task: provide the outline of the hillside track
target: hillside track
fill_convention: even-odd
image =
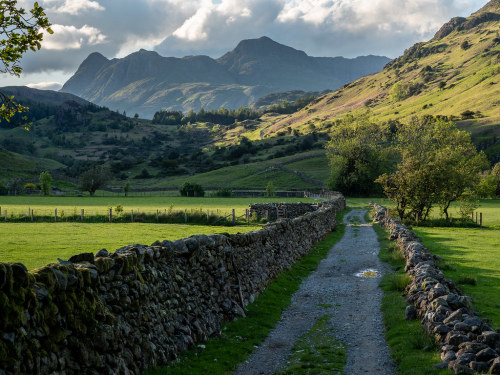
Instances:
[[[280,321],[260,347],[236,371],[236,375],[263,375],[272,374],[286,366],[293,346],[299,337],[307,333],[318,319],[327,315],[332,317],[327,322],[333,330],[336,340],[346,345],[347,363],[343,371],[349,375],[366,374],[393,375],[396,367],[391,358],[384,336],[384,328],[382,320],[381,305],[383,293],[379,286],[380,279],[389,268],[378,260],[379,243],[373,228],[364,221],[365,210],[354,210],[343,216],[346,227],[344,236],[329,252],[326,258],[319,264],[318,269],[305,279],[300,288],[293,296],[291,305],[284,312]],[[369,277],[360,276],[368,270],[364,275]]]

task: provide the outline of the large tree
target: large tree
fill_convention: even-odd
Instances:
[[[108,167],[102,166],[96,166],[84,172],[80,175],[80,189],[83,191],[88,191],[90,194],[90,196],[94,196],[96,190],[104,186],[109,181],[110,171]]]
[[[340,121],[337,121],[330,134],[331,139],[327,145],[327,149],[331,172],[328,184],[333,190],[339,190],[348,195],[369,195],[377,192],[381,188],[373,182],[382,173],[390,169],[394,161],[389,145],[391,134],[389,125],[371,121],[368,115],[363,115],[356,117],[349,115]]]
[[[0,31],[2,35],[2,39],[0,42],[0,57],[1,63],[0,72],[18,76],[20,76],[22,69],[19,62],[23,55],[29,50],[35,51],[40,49],[43,38],[43,29],[52,34],[51,26],[42,7],[35,2],[32,9],[27,12],[25,9],[17,6],[17,0],[4,0],[0,2]],[[26,111],[27,108],[15,103],[13,97],[9,97],[0,92],[0,120],[4,120],[8,121],[17,113]]]
[[[469,134],[456,128],[454,123],[428,116],[419,118],[413,118],[408,124],[400,125],[397,132],[396,149],[401,156],[401,160],[395,172],[382,174],[377,180],[382,186],[387,197],[395,202],[400,218],[423,219],[427,218],[433,205],[439,205],[443,214],[448,218],[448,209],[451,203],[459,198],[467,188],[472,188],[480,181],[480,172],[489,166],[486,156],[482,153],[478,153],[472,142]]]

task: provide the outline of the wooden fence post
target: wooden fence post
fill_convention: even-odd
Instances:
[[[1,217],[2,210],[0,205],[0,215]]]
[[[112,208],[109,208],[109,221],[111,224],[112,220]]]
[[[84,209],[81,209],[81,220],[83,223],[84,219]]]
[[[54,217],[56,223],[57,221],[57,207],[55,210],[55,216]]]
[[[483,223],[482,213],[480,213],[480,226],[482,229],[482,221]]]
[[[134,221],[133,210],[131,210],[131,221],[133,224]]]
[[[29,210],[32,212],[30,214],[31,218],[31,222],[35,221],[34,220],[33,213],[33,209]]]
[[[236,209],[232,209],[232,222],[234,225],[236,221],[235,210]]]
[[[4,210],[5,216],[5,222],[7,222],[7,210]]]
[[[207,224],[209,220],[209,211],[208,209],[206,213],[207,217]]]
[[[475,219],[477,225],[478,223],[478,214],[476,211],[476,221]]]
[[[158,223],[159,219],[159,211],[157,208],[156,215],[156,220]]]

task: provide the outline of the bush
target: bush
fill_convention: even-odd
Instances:
[[[1,182],[0,183],[0,195],[6,195],[8,194],[8,190],[6,186]]]
[[[219,189],[215,194],[216,197],[232,197],[233,195],[232,190],[231,190],[228,188],[221,188],[223,189]]]
[[[192,197],[202,197],[206,194],[202,186],[198,184],[186,182],[179,190],[181,196]]]

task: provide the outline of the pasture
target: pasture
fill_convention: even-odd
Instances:
[[[285,201],[287,202],[314,201],[306,198],[208,198],[166,197],[80,197],[2,196],[0,200],[1,213],[0,220],[0,262],[22,262],[30,269],[52,262],[57,262],[57,258],[66,259],[73,255],[83,252],[96,252],[103,248],[111,251],[126,245],[139,243],[148,245],[157,240],[174,240],[197,234],[229,233],[246,232],[260,228],[257,226],[238,226],[234,227],[178,224],[136,223],[92,223],[64,222],[64,218],[70,215],[79,215],[81,209],[85,209],[85,216],[106,216],[110,209],[122,204],[124,213],[132,211],[154,214],[157,210],[196,210],[209,211],[214,213],[218,211],[221,216],[230,214],[233,208],[238,216],[243,214],[250,203]],[[55,223],[14,223],[4,222],[4,214],[7,209],[8,220],[14,216],[27,216],[28,209],[34,209],[34,215],[54,215],[54,208],[58,208],[59,222]]]
[[[239,226],[231,227],[173,224],[146,224],[140,223],[128,224],[92,223],[0,223],[0,262],[22,262],[29,270],[50,263],[57,262],[57,257],[66,260],[73,255],[84,252],[96,252],[103,248],[111,252],[122,246],[139,243],[148,245],[158,240],[175,240],[197,234],[230,233],[247,232],[261,228],[257,226]]]
[[[109,209],[121,205],[125,213],[132,211],[152,214],[159,210],[163,212],[170,209],[174,211],[197,210],[217,212],[221,215],[229,215],[234,208],[238,216],[245,214],[245,210],[250,203],[284,202],[314,202],[308,198],[288,198],[266,197],[238,198],[188,197],[153,196],[147,197],[119,197],[115,196],[105,197],[71,197],[41,196],[1,196],[0,201],[1,212],[0,223],[4,217],[4,213],[6,209],[9,216],[28,215],[28,209],[34,209],[34,215],[53,215],[56,207],[60,216],[64,211],[64,215],[79,215],[81,209],[85,209],[85,216],[105,216],[109,213]]]
[[[494,328],[500,328],[500,200],[481,200],[477,212],[483,214],[483,228],[432,227],[412,226],[412,230],[417,234],[428,249],[434,254],[443,258],[440,268],[444,273],[446,277],[452,279],[464,293],[472,297],[474,301],[474,307],[483,317],[491,319]],[[373,200],[387,207],[393,207],[393,203],[385,199],[356,198],[347,200],[350,207],[361,206],[366,202]],[[453,217],[459,217],[458,205],[454,204],[450,210]],[[440,218],[436,208],[432,213],[432,218]]]

